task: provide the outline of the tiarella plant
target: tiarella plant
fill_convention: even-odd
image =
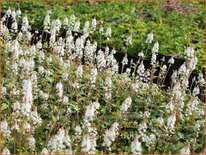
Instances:
[[[204,105],[198,97],[200,93],[200,88],[204,86],[205,81],[201,73],[194,81],[195,87],[191,93],[188,80],[197,63],[196,53],[192,47],[187,47],[185,51],[185,63],[178,69],[173,72],[170,87],[166,90],[162,88],[171,65],[175,63],[173,57],[165,64],[157,63],[156,59],[160,46],[157,40],[153,45],[154,35],[152,31],[149,35],[146,42],[152,46],[151,68],[146,68],[144,62],[144,52],[140,52],[138,61],[129,60],[126,53],[122,61],[118,62],[114,57],[116,50],[108,47],[104,49],[99,47],[96,42],[89,38],[90,31],[98,31],[100,39],[104,39],[103,35],[105,30],[105,39],[109,40],[112,34],[111,27],[105,28],[94,18],[84,24],[80,23],[73,13],[69,18],[62,21],[58,18],[50,21],[50,10],[46,16],[44,22],[44,32],[50,34],[49,44],[43,43],[41,39],[35,44],[31,44],[32,35],[28,19],[24,15],[21,29],[18,30],[14,25],[10,31],[7,27],[7,18],[12,16],[13,24],[17,25],[17,15],[21,15],[20,10],[12,11],[8,9],[1,23],[1,36],[3,41],[2,86],[2,116],[1,127],[3,154],[27,153],[56,154],[62,153],[66,154],[77,153],[97,154],[102,153],[131,153],[135,154],[168,153],[199,153],[203,151],[204,137],[203,131],[204,125]],[[127,45],[132,45],[132,35],[128,33]],[[67,32],[65,36],[58,35],[63,31]],[[156,77],[157,67],[160,66],[158,77]]]

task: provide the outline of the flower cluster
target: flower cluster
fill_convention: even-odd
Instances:
[[[96,18],[81,24],[74,14],[62,21],[58,18],[54,20],[50,19],[52,12],[48,11],[43,23],[44,29],[43,33],[49,33],[49,43],[44,43],[40,40],[35,44],[30,45],[33,34],[30,30],[28,18],[24,15],[21,30],[16,26],[18,19],[21,14],[21,10],[13,11],[9,8],[2,18],[2,24],[1,34],[3,41],[2,85],[2,115],[1,130],[3,147],[2,154],[17,153],[39,153],[43,154],[80,153],[94,154],[99,152],[110,153],[132,153],[136,154],[149,153],[196,153],[201,151],[203,142],[204,112],[203,104],[198,97],[205,82],[203,74],[199,74],[193,81],[195,86],[191,94],[188,87],[190,76],[195,68],[197,61],[195,50],[191,47],[187,47],[185,51],[185,61],[180,68],[173,72],[170,89],[165,90],[161,88],[170,67],[174,62],[174,57],[170,58],[168,62],[160,66],[158,77],[154,76],[158,65],[156,61],[159,50],[159,43],[155,41],[153,32],[149,33],[146,43],[153,44],[151,61],[152,67],[147,68],[143,61],[144,53],[139,53],[140,59],[135,63],[126,53],[121,62],[115,59],[116,50],[108,47],[100,48],[96,41],[92,40],[89,36],[90,32],[100,31],[101,36],[104,32],[103,23],[99,24]],[[9,16],[13,17],[12,32],[7,28],[6,21]],[[106,39],[110,38],[112,34],[111,26],[105,32]],[[127,47],[132,44],[132,34],[126,40]],[[60,36],[62,29],[66,32],[65,36]],[[152,83],[155,78],[158,82]]]

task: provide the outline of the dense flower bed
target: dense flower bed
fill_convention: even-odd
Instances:
[[[3,42],[2,83],[2,116],[1,129],[3,148],[3,154],[14,153],[38,153],[47,154],[51,153],[55,154],[60,153],[131,153],[135,154],[154,153],[198,153],[202,152],[204,139],[203,135],[204,121],[204,109],[203,104],[198,98],[199,90],[204,84],[203,74],[199,74],[198,78],[194,80],[195,86],[194,91],[190,92],[188,86],[188,79],[195,68],[197,61],[194,49],[190,47],[185,48],[185,55],[186,61],[178,70],[174,71],[171,82],[171,86],[167,91],[161,88],[169,67],[175,63],[173,57],[169,60],[169,66],[163,65],[159,62],[161,69],[157,77],[154,76],[158,65],[156,58],[159,51],[159,43],[153,41],[153,33],[149,34],[146,42],[152,46],[152,51],[151,68],[145,68],[143,61],[144,53],[139,54],[140,58],[138,62],[128,62],[127,55],[122,59],[122,69],[114,58],[115,49],[110,49],[107,47],[103,50],[97,50],[98,47],[96,42],[88,39],[89,34],[88,32],[89,28],[99,31],[101,36],[103,27],[97,27],[93,18],[91,26],[89,21],[86,22],[83,31],[79,27],[79,21],[75,21],[75,16],[73,15],[67,20],[62,21],[58,19],[50,21],[49,11],[45,18],[44,23],[44,30],[50,33],[50,44],[41,44],[41,38],[36,45],[30,45],[32,35],[29,31],[30,27],[29,22],[26,16],[23,17],[23,24],[19,32],[17,28],[17,24],[18,16],[22,15],[20,10],[11,12],[9,9],[6,14],[2,19],[1,25],[2,29],[1,34]],[[13,19],[12,29],[10,31],[6,26],[6,18],[11,15]],[[58,35],[63,28],[67,31],[65,39]],[[105,33],[108,40],[111,36],[111,30],[109,27]],[[132,44],[132,37],[130,34],[126,42],[127,45]],[[131,66],[123,73],[124,66],[129,64]],[[77,37],[75,31],[83,34]],[[155,78],[158,79],[156,84],[152,82]],[[119,69],[122,73],[118,74]],[[84,57],[84,63],[81,61]]]

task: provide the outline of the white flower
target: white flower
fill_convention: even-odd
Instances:
[[[147,128],[147,125],[145,121],[142,121],[139,125],[138,130],[140,135],[142,135],[146,132]]]
[[[202,73],[199,73],[198,76],[198,83],[201,87],[202,86],[205,84],[205,81]]]
[[[100,105],[99,102],[95,101],[97,102],[93,102],[86,107],[85,117],[85,121],[93,121],[93,120],[96,115],[96,110],[99,109]]]
[[[21,108],[20,104],[17,100],[13,105],[13,107],[12,107],[14,111],[20,110]]]
[[[5,26],[3,24],[6,20],[7,18],[5,14],[1,19],[1,26]]]
[[[21,29],[24,33],[25,32],[27,31],[29,26],[29,22],[27,16],[24,16],[22,21],[22,25]]]
[[[106,61],[105,56],[103,52],[104,51],[99,50],[98,53],[96,60],[97,58],[97,65],[98,69],[100,69],[101,71],[101,69],[106,67]]]
[[[96,110],[100,108],[100,105],[98,101],[93,102],[92,104]]]
[[[83,66],[81,65],[79,65],[76,71],[76,74],[78,78],[81,78],[83,74]]]
[[[70,135],[65,135],[64,139],[64,143],[65,147],[66,148],[64,152],[67,154],[72,154],[73,152],[72,151],[71,140],[69,136]]]
[[[12,18],[15,20],[16,20],[16,12],[13,10],[11,13]]]
[[[91,84],[97,83],[96,82],[97,72],[97,68],[95,67],[94,66],[91,70],[90,76],[90,80]]]
[[[53,27],[54,25],[53,29],[54,27],[58,33],[59,32],[61,28],[62,24],[60,19],[58,17],[54,22],[54,23]]]
[[[128,36],[128,38],[126,40],[126,45],[129,46],[127,45],[132,45],[132,41],[133,41],[132,35]]]
[[[49,94],[45,93],[44,92],[43,96],[42,96],[44,100],[48,100],[49,96]]]
[[[105,92],[105,96],[107,99],[111,99],[112,95],[111,93],[112,89],[112,81],[110,76],[108,76],[107,78],[106,76],[105,83],[105,87],[104,88]]]
[[[191,58],[189,62],[189,66],[188,67],[191,71],[194,70],[197,63],[197,57],[195,56]]]
[[[175,99],[182,100],[183,96],[183,92],[181,86],[179,82],[176,82],[172,90],[174,92],[172,92],[174,95]],[[188,80],[184,80],[183,82],[185,83],[182,83],[186,86],[187,86]]]
[[[125,74],[129,77],[131,74],[131,69],[130,68],[126,68]]]
[[[157,56],[156,53],[152,53],[151,61],[151,65],[157,64],[156,63]]]
[[[190,46],[185,49],[185,53],[186,57],[190,59],[191,58],[194,56],[194,48],[191,46]]]
[[[127,55],[126,53],[121,63],[124,65],[127,65],[128,64],[128,60]]]
[[[161,127],[162,126],[164,125],[164,121],[163,117],[158,117],[157,120]]]
[[[47,148],[43,148],[40,154],[46,154],[44,155],[49,154],[49,152]]]
[[[147,110],[145,110],[144,113],[144,115],[142,115],[146,118],[149,118],[151,113]]]
[[[41,125],[42,121],[42,120],[38,113],[37,114],[37,109],[36,109],[30,113],[30,118],[33,124],[38,126]]]
[[[21,15],[21,11],[19,7],[17,11],[16,10],[16,15],[19,16]]]
[[[53,137],[49,139],[47,146],[47,147],[49,151],[49,152],[53,153],[57,153],[59,151],[63,151],[68,153],[69,151],[70,155],[72,153],[71,146],[71,142],[70,138],[66,133],[64,129],[60,128],[57,134],[53,136]]]
[[[74,27],[74,31],[78,32],[80,28],[80,21],[76,21]]]
[[[82,146],[80,147],[82,147],[81,151],[83,152],[81,153],[88,153],[89,152],[91,147],[91,143],[90,140],[89,135],[85,135],[83,138],[82,142]]]
[[[42,74],[40,75],[44,74],[45,70],[43,66],[38,66],[38,70],[39,74]]]
[[[79,87],[79,83],[76,81],[75,80],[72,84],[72,87],[78,89]]]
[[[11,29],[12,28],[14,31],[15,33],[18,29],[18,24],[16,20],[12,23]]]
[[[18,73],[18,64],[15,62],[14,62],[11,67],[11,68],[15,75],[16,74]]]
[[[71,14],[69,21],[70,27],[71,28],[73,29],[73,27],[75,23],[76,18],[74,14]]]
[[[49,30],[50,28],[51,23],[50,20],[50,14],[51,13],[47,12],[46,17],[45,15],[43,26],[44,26],[44,30]]]
[[[35,141],[34,137],[30,136],[28,139],[28,143],[30,148],[34,148],[35,147],[36,139]]]
[[[131,150],[132,154],[141,154],[142,150],[141,146],[141,142],[139,142],[139,136],[138,135],[136,136],[135,137],[131,144]]]
[[[102,24],[99,29],[99,33],[102,34],[104,30]]]
[[[62,79],[66,81],[68,78],[68,73],[66,72],[62,74]]]
[[[187,71],[187,69],[185,65],[185,63],[183,63],[179,69],[178,72],[180,75],[184,75]]]
[[[156,41],[152,49],[152,53],[153,53],[157,54],[159,51],[159,43],[157,42]]]
[[[167,127],[169,131],[172,131],[174,128],[176,120],[176,116],[174,114],[168,118],[167,121]]]
[[[111,27],[108,27],[105,34],[106,37],[109,38],[111,37],[111,33],[112,33]]]
[[[3,25],[2,29],[1,30],[2,33],[5,38],[5,39],[9,39],[10,37],[10,33],[8,28],[6,27],[8,26]]]
[[[197,121],[195,124],[195,129],[198,131],[200,131],[201,125],[202,127],[202,122],[201,121]]]
[[[170,102],[164,107],[167,109],[172,112],[173,111],[175,107],[173,103],[171,102]]]
[[[39,53],[38,57],[40,62],[41,62],[45,59],[45,55],[43,51],[41,51],[43,50],[39,51]],[[48,57],[47,61],[49,59]]]
[[[23,96],[24,94],[23,99],[23,104],[27,105],[31,105],[33,101],[32,88],[32,83],[31,79],[26,79],[28,80],[23,80]],[[29,111],[30,113],[30,107],[28,110],[26,107],[28,113]]]
[[[84,27],[83,31],[84,33],[88,32],[89,26],[89,21],[86,21]]]
[[[66,28],[69,23],[69,21],[67,17],[65,17],[63,21],[63,24]]]
[[[31,127],[29,123],[28,125],[27,121],[25,124],[24,122],[23,128],[26,132],[30,131]]]
[[[172,56],[168,61],[169,64],[174,64],[174,58]]]
[[[75,42],[75,45],[76,55],[80,60],[82,58],[83,54],[84,42],[83,37],[78,37]]]
[[[92,29],[95,30],[96,30],[96,27],[97,23],[96,18],[93,18],[92,21],[91,26],[92,24]]]
[[[75,136],[81,136],[82,130],[80,126],[78,125],[77,125],[74,130],[75,130]]]
[[[64,96],[63,99],[63,104],[67,104],[69,100],[67,96]]]
[[[5,95],[7,90],[6,87],[2,86],[2,95]]]
[[[142,50],[139,54],[138,52],[138,56],[142,58],[144,57],[144,54]]]
[[[116,122],[114,123],[113,123],[111,127],[105,131],[104,138],[103,146],[109,147],[113,144],[111,143],[114,142],[116,137],[117,137],[118,133],[118,128],[119,124]]]
[[[84,135],[83,138],[81,147],[81,151],[82,153],[93,154],[95,153],[96,142],[96,138],[91,136],[88,134]]]
[[[50,44],[53,45],[55,43],[56,39],[56,33],[57,33],[55,28],[51,27],[53,28],[50,30]],[[53,25],[53,22],[52,23]]]
[[[120,108],[120,109],[123,113],[126,112],[127,112],[128,108],[131,106],[132,100],[130,96],[126,98],[122,104]]]
[[[196,96],[200,94],[200,90],[198,86],[194,87],[193,91],[193,95]]]
[[[193,111],[197,110],[198,108],[199,102],[197,98],[191,98],[187,104],[187,115],[192,115]]]
[[[6,12],[6,14],[9,18],[11,14],[11,10],[10,7],[9,7]]]
[[[9,150],[10,149],[4,148],[2,152],[3,155],[6,155],[11,154]]]
[[[60,99],[64,98],[63,97],[63,93],[64,89],[63,91],[63,85],[61,81],[57,83],[56,86],[57,92]]]
[[[39,51],[42,47],[42,45],[41,41],[38,41],[36,45],[36,46]]]
[[[146,143],[146,146],[150,148],[153,147],[154,147],[155,141],[156,141],[156,137],[153,133],[148,136],[146,134],[142,135],[142,141]]]
[[[153,32],[150,32],[147,37],[146,43],[152,43],[154,36]]]
[[[137,79],[143,81],[143,80],[146,76],[145,72],[146,74],[145,69],[145,67],[143,61],[141,61],[141,62],[137,69]]]
[[[188,144],[186,145],[180,150],[180,154],[186,154],[184,155],[188,154],[189,155],[190,153],[190,145]]]
[[[8,124],[6,120],[5,120],[1,122],[1,127],[0,125],[1,130],[0,131],[4,134],[2,135],[8,136],[12,133],[11,132],[9,128]]]
[[[66,44],[65,45],[67,49],[74,49],[75,45],[74,44],[74,37],[72,35],[68,35],[66,39]],[[69,50],[68,54],[72,53],[70,51]]]

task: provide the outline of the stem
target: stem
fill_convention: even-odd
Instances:
[[[36,37],[36,33],[35,32],[33,39],[32,43],[31,41],[31,46],[34,45],[35,37]]]
[[[46,36],[45,39],[47,44],[47,48],[49,48],[50,43],[49,45],[49,39],[47,39],[48,35],[48,32],[46,32]],[[43,36],[42,34],[42,38],[43,40]],[[43,45],[43,41],[42,39],[42,43]]]
[[[159,82],[161,74],[162,73],[161,68],[163,64],[164,61],[162,61],[160,67],[160,69],[157,81],[157,85],[159,85],[160,81]]]
[[[162,85],[163,85],[165,81],[171,67],[171,65],[169,65],[167,72],[161,84]]]
[[[46,144],[47,144],[51,133],[55,127],[56,126],[56,122],[55,121],[50,129],[46,139]]]
[[[138,61],[137,61],[135,66],[134,69],[132,80],[134,83],[135,78],[135,74],[137,67],[139,63],[140,58],[139,60],[138,58]]]
[[[122,64],[121,73],[119,74],[122,74],[123,73],[124,65],[125,64]]]
[[[177,104],[176,113],[176,119],[175,126],[176,128],[179,118],[179,106]]]
[[[41,36],[42,36],[41,40],[43,43],[43,37],[44,31],[43,29]]]
[[[9,21],[7,16],[6,21],[6,26],[8,29],[8,21]]]
[[[148,54],[149,46],[149,42],[147,45],[146,53],[145,51],[146,57]]]
[[[204,101],[205,105],[204,110],[204,116],[206,121],[206,85],[204,85],[204,91],[205,89],[204,94]],[[205,143],[204,148],[204,154],[206,154],[206,122],[205,120],[204,131],[204,145]],[[206,68],[205,70],[205,76],[206,74]],[[206,65],[206,60],[205,63]]]
[[[154,74],[155,64],[152,65],[151,75],[150,82],[150,86],[153,82]]]
[[[131,58],[130,65],[130,77],[131,75],[132,63],[133,63]]]
[[[100,39],[99,37],[100,44],[99,46],[101,51],[102,46],[102,36],[100,32]]]
[[[194,82],[193,80],[190,86],[189,90],[192,92],[192,86],[194,83]],[[194,87],[198,85],[196,83]]]

